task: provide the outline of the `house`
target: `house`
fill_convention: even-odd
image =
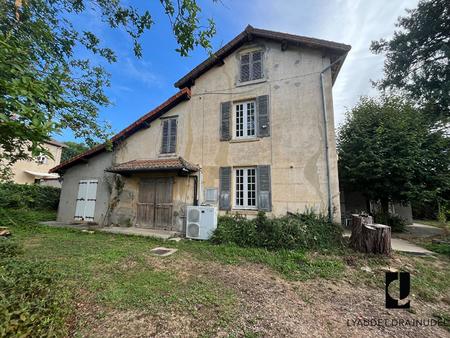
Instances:
[[[13,174],[12,179],[15,183],[24,184],[31,184],[35,183],[54,186],[60,186],[58,173],[49,173],[49,170],[60,164],[62,149],[67,145],[53,140],[44,141],[44,148],[52,155],[51,157],[45,154],[41,154],[32,160],[21,160],[16,162],[11,168],[12,174]]]
[[[238,213],[252,217],[260,210],[276,216],[309,208],[328,215],[336,222],[341,222],[333,112],[332,87],[350,47],[344,44],[249,27],[174,84],[179,92],[111,138],[112,151],[102,144],[50,170],[63,176],[63,183],[57,221],[68,222],[75,220],[91,221],[104,225],[109,224],[171,230],[182,232],[185,226],[186,205],[208,204],[217,206],[220,213]]]

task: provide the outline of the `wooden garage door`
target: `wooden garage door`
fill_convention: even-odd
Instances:
[[[172,178],[158,178],[156,179],[149,179],[141,180],[139,190],[139,198],[137,206],[137,226],[156,229],[161,229],[172,230],[172,216],[173,202],[172,198],[173,182]]]

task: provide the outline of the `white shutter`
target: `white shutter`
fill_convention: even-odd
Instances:
[[[85,220],[89,221],[93,221],[94,219],[95,208],[96,200],[96,196],[98,181],[96,180],[89,180],[88,183],[87,187],[86,200],[84,216]]]
[[[76,202],[75,219],[80,220],[93,221],[94,219],[96,196],[98,180],[80,180],[79,185],[78,194]]]
[[[79,184],[78,193],[76,201],[76,208],[74,218],[77,220],[83,220],[84,218],[84,213],[86,201],[86,197],[88,182],[87,180],[80,180]]]

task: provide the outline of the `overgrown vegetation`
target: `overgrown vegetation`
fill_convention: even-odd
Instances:
[[[392,232],[404,232],[405,230],[406,225],[406,221],[401,217],[397,215],[389,213],[388,216],[381,212],[379,212],[374,215],[374,221],[375,223],[387,225],[391,227]]]
[[[24,208],[44,210],[56,210],[58,206],[60,194],[60,189],[58,188],[38,185],[33,185],[10,183],[0,183],[0,208]]]
[[[274,250],[282,249],[291,250],[326,249],[342,247],[342,228],[338,225],[329,222],[325,216],[315,214],[314,212],[309,211],[299,214],[290,214],[283,217],[275,218],[268,218],[261,211],[255,219],[247,219],[238,215],[220,217],[217,229],[211,239],[213,243],[235,244],[242,247],[259,247]]]
[[[382,269],[390,264],[391,259],[364,255],[336,246],[326,252],[314,239],[333,238],[314,229],[318,217],[310,214],[288,216],[290,227],[301,224],[314,234],[312,238],[302,237],[302,242],[318,249],[308,250],[302,244],[301,249],[270,249],[257,247],[251,242],[246,242],[244,247],[233,244],[214,244],[202,241],[163,242],[159,239],[96,233],[84,233],[77,230],[38,226],[37,221],[54,219],[55,212],[20,209],[14,210],[0,209],[0,226],[9,226],[14,236],[0,244],[0,309],[4,313],[0,319],[0,336],[12,328],[10,322],[17,319],[10,311],[17,309],[19,317],[23,313],[24,320],[14,321],[14,326],[19,322],[21,332],[30,329],[38,336],[66,336],[71,311],[75,311],[71,299],[83,304],[82,311],[86,311],[86,306],[92,305],[96,315],[101,316],[110,311],[136,311],[153,315],[172,313],[183,313],[192,320],[198,320],[207,337],[213,335],[218,327],[225,328],[233,323],[240,300],[235,291],[207,270],[212,266],[221,268],[230,265],[260,264],[277,272],[285,279],[302,281],[318,278],[337,280],[346,277],[352,282],[373,287],[383,287],[384,273]],[[438,301],[442,296],[450,291],[448,261],[444,255],[438,266],[432,261],[416,264],[424,258],[405,257],[398,257],[413,270],[413,292],[425,300]],[[250,225],[259,222],[267,227],[265,231],[271,231],[271,227],[281,226],[280,219],[270,220],[261,215],[257,221],[238,220],[247,226],[247,233],[256,236]],[[167,257],[154,257],[149,254],[149,249],[161,245],[178,249],[176,253]],[[236,236],[237,226],[228,229],[227,236]],[[372,272],[361,271],[362,266],[371,266]],[[80,330],[90,330],[81,324]],[[268,241],[267,232],[262,238]],[[267,243],[278,243],[272,239]],[[4,294],[7,289],[11,296]]]

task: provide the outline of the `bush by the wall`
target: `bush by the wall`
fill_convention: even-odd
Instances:
[[[405,231],[406,225],[406,221],[402,218],[400,216],[393,214],[389,214],[387,217],[385,214],[381,213],[375,213],[374,216],[374,221],[375,223],[387,225],[391,227],[392,232],[401,232]]]
[[[269,218],[263,213],[259,213],[257,217],[251,220],[240,216],[225,216],[219,218],[218,226],[211,239],[215,243],[221,243],[234,244],[245,247],[262,247],[273,250],[278,249],[320,249],[335,248],[342,245],[342,228],[338,225],[329,222],[326,217],[309,212],[299,214],[292,214],[277,218]]]
[[[56,210],[59,202],[60,190],[59,188],[37,185],[20,184],[10,183],[0,183],[0,208],[23,208],[47,210]]]

